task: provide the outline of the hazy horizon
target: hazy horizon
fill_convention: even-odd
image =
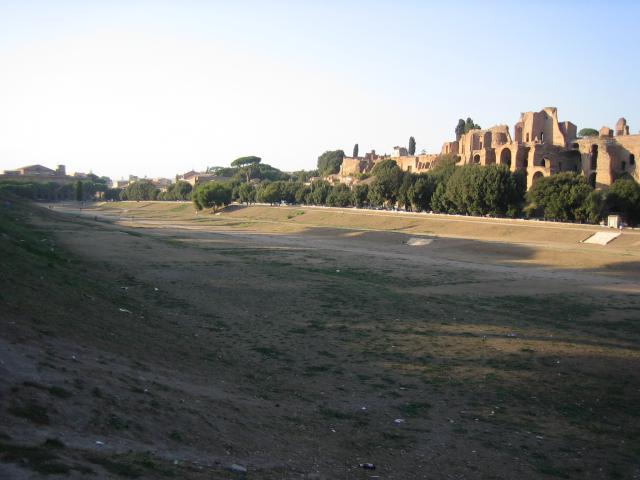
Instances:
[[[581,128],[611,126],[623,115],[635,134],[640,128],[639,60],[631,48],[639,44],[640,34],[635,25],[640,6],[632,1],[596,2],[537,2],[535,8],[506,2],[447,4],[407,1],[369,3],[360,1],[296,2],[127,2],[0,2],[0,170],[38,163],[51,167],[64,163],[69,171],[90,171],[116,179],[129,175],[172,178],[175,174],[216,165],[225,166],[239,156],[258,155],[267,163],[286,171],[315,168],[317,157],[325,150],[341,148],[349,155],[354,144],[358,142],[361,154],[372,149],[384,154],[416,137],[417,151],[438,152],[443,142],[452,139],[456,120],[470,116],[484,128],[505,123],[512,129],[521,112],[556,106],[561,121],[570,120]]]

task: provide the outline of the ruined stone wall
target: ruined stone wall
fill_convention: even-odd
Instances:
[[[640,167],[637,160],[640,158],[640,134],[634,134],[615,137],[616,142],[620,148],[616,155],[617,155],[617,164],[620,172],[628,173],[639,182],[640,180]]]
[[[640,135],[625,135],[617,137],[591,137],[575,140],[582,158],[582,171],[596,187],[606,187],[611,185],[615,179],[626,173],[630,175],[637,180],[640,180],[640,171],[637,160],[640,155]]]
[[[339,172],[341,176],[350,176],[359,173],[363,173],[365,169],[368,162],[362,158],[344,157]]]
[[[439,155],[437,154],[422,154],[417,156],[402,156],[393,158],[401,170],[416,173],[420,173],[428,171],[435,166],[435,161]]]
[[[532,142],[547,143],[556,146],[566,147],[568,143],[574,139],[576,135],[577,127],[570,122],[564,122],[560,124],[557,117],[557,109],[554,107],[548,107],[538,112],[528,112],[522,113],[520,119],[515,128],[515,141],[525,143],[534,143]]]
[[[441,154],[446,154],[459,155],[459,141],[455,141],[451,142],[445,142],[442,147],[441,152]]]

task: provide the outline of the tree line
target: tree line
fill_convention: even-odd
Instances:
[[[331,185],[327,180],[317,179],[310,183],[292,180],[265,181],[258,184],[223,182],[210,182],[197,187],[192,196],[197,209],[211,208],[216,209],[234,202],[245,203],[292,204],[387,209],[399,209],[416,212],[429,211],[440,213],[518,218],[531,217],[549,220],[597,223],[611,213],[622,213],[631,225],[640,223],[640,186],[631,176],[617,179],[609,190],[594,190],[583,175],[567,172],[540,179],[527,192],[524,172],[511,172],[506,165],[481,166],[477,165],[456,166],[455,157],[442,155],[433,171],[418,174],[402,171],[393,160],[382,161],[374,167],[370,181],[357,184],[350,188],[343,184]]]
[[[109,190],[108,185],[109,178],[99,176],[90,173],[86,178],[80,179],[71,183],[43,182],[22,181],[18,178],[9,180],[4,180],[0,181],[0,192],[6,192],[29,199],[39,201],[67,201],[71,200],[82,201],[92,200],[98,196]]]
[[[608,190],[595,190],[583,175],[567,172],[541,178],[527,192],[524,172],[512,172],[504,165],[479,166],[475,165],[456,166],[456,156],[441,155],[434,170],[418,174],[402,171],[392,159],[378,162],[368,178],[350,188],[343,184],[334,185],[318,177],[321,171],[337,169],[345,154],[340,150],[325,152],[318,160],[318,170],[287,173],[261,163],[259,157],[242,157],[233,162],[234,168],[210,167],[223,179],[205,183],[194,188],[189,182],[178,181],[162,192],[149,179],[133,182],[123,189],[108,189],[105,180],[95,176],[72,184],[40,183],[24,183],[12,180],[0,183],[0,192],[6,191],[35,200],[89,200],[99,195],[106,200],[136,200],[193,201],[197,209],[212,208],[216,210],[235,201],[241,203],[296,204],[341,207],[400,209],[407,211],[509,217],[530,217],[550,220],[598,223],[611,213],[621,213],[632,226],[640,223],[640,185],[628,174],[616,180]],[[472,128],[472,122],[465,122],[465,127]]]

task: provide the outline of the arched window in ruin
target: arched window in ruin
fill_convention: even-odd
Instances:
[[[473,159],[473,163],[479,164],[480,162],[480,156],[481,155],[478,154],[474,155]]]
[[[631,165],[635,165],[635,156],[634,154],[630,154],[629,157],[629,164]]]
[[[538,172],[535,173],[532,178],[532,184],[534,184],[542,178],[544,177],[544,175],[543,173],[538,171]]]
[[[526,135],[526,141],[527,143],[530,142],[530,135],[528,132]]]
[[[590,169],[593,170],[597,170],[598,147],[597,145],[592,145],[591,150],[591,156]]]
[[[591,186],[591,187],[595,188],[596,186],[596,172],[594,172],[589,175],[588,181]]]
[[[510,149],[506,148],[501,151],[500,158],[500,164],[505,165],[509,167],[511,166],[511,153]]]
[[[544,132],[541,132],[540,135],[540,142],[543,143],[544,141]]]

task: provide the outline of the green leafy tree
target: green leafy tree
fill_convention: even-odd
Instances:
[[[319,176],[318,170],[299,170],[301,171],[296,171],[291,174],[291,179],[296,182],[308,182],[310,178]]]
[[[105,191],[104,195],[104,199],[107,201],[117,201],[121,199],[122,188],[110,188]]]
[[[193,193],[192,198],[195,205],[198,210],[202,210],[207,208],[211,208],[214,214],[220,207],[231,204],[232,190],[230,184],[217,181],[211,181],[198,186]]]
[[[123,194],[124,198],[128,200],[141,201],[156,200],[160,192],[150,180],[141,180],[139,181],[133,182],[126,186]]]
[[[596,224],[600,222],[606,215],[607,210],[607,206],[604,193],[602,190],[593,190],[587,197],[582,207],[582,211],[581,215],[583,215],[586,222]]]
[[[353,158],[357,158],[359,153],[359,147],[358,143],[356,143],[353,148],[353,152],[352,156]]]
[[[327,151],[318,157],[317,167],[319,172],[321,176],[325,176],[336,173],[339,171],[341,165],[345,155],[343,150],[337,150],[333,151]]]
[[[173,201],[178,200],[190,200],[193,188],[191,184],[185,181],[177,181],[169,186],[166,191],[158,198],[165,200]]]
[[[505,215],[514,216],[518,214],[523,204],[523,192],[517,179],[505,165],[492,165],[484,167],[476,165],[468,165],[463,167],[457,167],[447,181],[444,194],[447,207],[455,213],[477,215]]]
[[[338,207],[347,207],[353,205],[353,199],[351,191],[347,185],[343,184],[337,184],[332,188],[327,197],[326,202],[327,206]]]
[[[174,193],[176,199],[183,200],[190,200],[193,189],[193,186],[189,183],[184,181],[179,181],[171,186]]]
[[[299,184],[294,196],[295,203],[302,204],[309,203],[309,196],[311,192],[311,186],[300,183]]]
[[[368,198],[369,188],[367,184],[360,183],[353,186],[352,191],[353,203],[356,207],[361,208],[368,204]]]
[[[583,128],[578,132],[578,136],[581,137],[595,137],[599,136],[599,134],[598,130],[591,128]]]
[[[415,155],[416,147],[416,142],[414,137],[412,135],[409,140],[408,153],[411,156]]]
[[[465,130],[466,124],[464,119],[459,119],[458,122],[457,127],[456,125],[455,130],[456,140],[459,141],[465,132]]]
[[[253,171],[257,165],[261,163],[261,158],[256,156],[246,156],[235,159],[231,162],[231,166],[239,169],[246,177],[246,181],[249,182]]]
[[[369,188],[368,198],[373,205],[384,205],[390,207],[395,205],[397,201],[403,179],[403,173],[394,161],[392,166],[384,161],[375,166],[379,167],[377,171],[374,171],[375,177]]]
[[[399,168],[396,161],[392,159],[385,159],[375,164],[371,172],[375,176],[379,175],[380,173],[390,171],[399,170]]]
[[[465,125],[465,133],[467,133],[473,130],[480,129],[481,129],[480,125],[476,124],[469,116],[466,120]]]
[[[83,184],[79,179],[75,184],[75,197],[76,201],[83,201],[84,199],[84,193]]]
[[[461,139],[462,135],[467,133],[472,130],[482,128],[477,124],[469,117],[465,120],[459,119],[457,124],[455,128],[456,140],[458,141]]]
[[[416,176],[408,172],[403,172],[401,182],[398,191],[397,201],[400,207],[408,211],[413,211],[413,206],[412,199],[414,192],[414,185]]]
[[[585,205],[587,199],[593,190],[584,176],[571,172],[565,172],[539,179],[527,193],[527,199],[529,203],[526,210],[529,215],[541,216],[548,220],[571,221],[588,221],[588,214]]]
[[[248,205],[254,203],[256,200],[256,190],[254,186],[249,183],[242,183],[238,188],[238,200],[242,203],[244,203]]]
[[[278,169],[267,164],[257,164],[254,168],[252,173],[253,177],[262,180],[274,181],[287,180],[291,179],[290,175]]]
[[[266,182],[261,184],[257,191],[256,196],[258,201],[264,203],[275,204],[280,202],[282,198],[281,193],[280,184],[277,182]]]
[[[66,184],[59,184],[55,182],[37,183],[32,183],[19,180],[2,180],[0,183],[0,193],[4,192],[25,198],[36,200],[56,201],[61,200],[72,200],[76,199],[76,183]]]
[[[607,209],[613,213],[621,213],[630,225],[638,225],[640,222],[640,185],[632,178],[627,179],[623,178],[615,181],[611,186],[606,196]]]
[[[297,203],[296,196],[300,188],[304,186],[303,183],[299,182],[285,181],[283,189],[284,194],[283,196],[286,203],[292,204]]]
[[[326,205],[326,200],[332,188],[328,182],[324,180],[315,180],[311,185],[311,191],[309,195],[309,203],[316,205]]]
[[[413,184],[413,186],[409,193],[409,198],[413,209],[417,211],[427,211],[431,210],[431,201],[437,185],[435,176],[427,173],[423,173],[418,175]]]
[[[431,208],[434,212],[439,213],[455,213],[454,206],[448,199],[446,192],[446,188],[445,183],[437,183],[431,201]]]

